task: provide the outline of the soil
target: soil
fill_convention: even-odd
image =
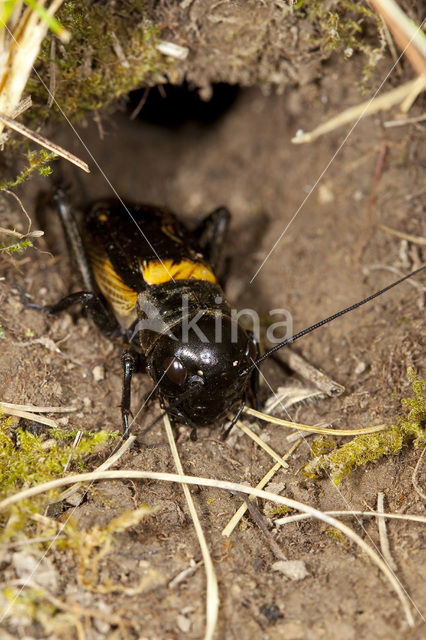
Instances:
[[[238,308],[254,307],[262,316],[279,307],[289,310],[295,332],[374,292],[398,277],[394,269],[405,273],[422,263],[421,246],[403,240],[379,228],[380,223],[416,236],[425,236],[424,125],[384,128],[392,113],[363,119],[349,134],[341,129],[309,145],[294,146],[290,141],[298,129],[306,130],[363,99],[357,88],[362,66],[356,58],[347,63],[332,59],[325,75],[315,83],[286,90],[283,95],[264,95],[257,87],[238,91],[227,110],[212,122],[187,121],[170,127],[143,120],[131,121],[125,111],[98,123],[89,119],[74,132],[64,125],[56,140],[81,156],[83,145],[90,153],[91,176],[63,169],[77,205],[116,192],[129,199],[166,205],[192,224],[219,205],[226,205],[233,214],[228,248],[232,261],[227,286],[228,299]],[[328,533],[324,524],[308,520],[274,529],[275,540],[289,559],[303,561],[309,573],[302,581],[290,580],[271,568],[276,559],[256,524],[248,516],[228,540],[220,533],[242,500],[218,489],[192,489],[219,581],[220,609],[216,638],[252,640],[424,638],[426,612],[424,534],[420,524],[398,521],[388,523],[389,542],[399,578],[411,601],[416,627],[409,629],[395,594],[359,548]],[[113,593],[95,593],[78,584],[76,564],[67,551],[54,550],[48,554],[59,579],[54,595],[62,601],[105,612],[106,621],[73,614],[58,632],[54,622],[34,624],[16,616],[7,620],[4,633],[37,638],[134,638],[149,639],[203,638],[205,619],[205,580],[200,551],[181,488],[172,484],[119,482],[99,484],[84,503],[68,511],[82,529],[107,523],[120,512],[143,503],[158,507],[157,514],[116,536],[111,552],[101,562],[101,577],[118,585]],[[7,402],[40,405],[78,405],[79,410],[68,417],[69,427],[118,430],[121,393],[120,347],[100,334],[89,319],[66,313],[52,319],[23,307],[13,284],[18,283],[40,303],[51,303],[80,286],[53,213],[41,207],[32,227],[45,229],[46,240],[20,258],[3,258],[0,286],[0,322],[6,331],[0,354],[0,397]],[[401,413],[400,398],[411,394],[406,372],[409,366],[424,375],[424,294],[409,282],[298,341],[294,349],[345,387],[345,394],[290,408],[291,419],[309,424],[330,423],[337,429],[395,422]],[[355,471],[336,488],[328,478],[307,481],[300,470],[310,457],[308,437],[289,460],[289,470],[279,472],[273,481],[284,484],[283,494],[321,509],[375,509],[378,491],[384,492],[389,512],[420,513],[424,504],[410,481],[420,451],[408,448],[399,455]],[[219,429],[204,428],[193,443],[187,429],[180,429],[179,450],[186,473],[256,484],[272,464],[268,456],[244,436],[221,442]],[[137,443],[119,463],[120,468],[175,471],[160,421],[146,434],[143,429],[160,413],[156,401],[138,413],[152,384],[143,373],[136,375],[132,399]],[[270,361],[261,369],[272,389],[302,380]],[[32,216],[41,191],[52,188],[48,179],[31,180],[19,193]],[[2,224],[25,225],[15,200],[3,195]],[[270,445],[282,454],[289,448],[286,433],[270,424],[262,429]],[[379,544],[375,520],[352,521],[354,529],[374,546]],[[135,596],[124,591],[148,576],[147,589]],[[193,565],[194,571],[172,589],[169,581]],[[377,85],[389,66],[389,60],[380,65],[371,81]],[[38,338],[50,338],[60,351],[35,342]],[[107,621],[113,613],[126,623],[116,627]],[[103,366],[105,378],[95,382],[94,368]],[[422,104],[416,104],[409,116],[422,114]],[[264,383],[261,394],[265,400],[272,393]]]

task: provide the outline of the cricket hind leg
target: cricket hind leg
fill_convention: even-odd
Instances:
[[[219,207],[205,217],[195,229],[194,233],[205,253],[206,258],[212,267],[215,272],[220,263],[225,242],[230,223],[231,215],[227,208],[223,207]]]
[[[66,296],[55,304],[42,306],[29,301],[24,292],[20,289],[22,300],[25,306],[37,309],[49,314],[57,314],[79,303],[90,315],[99,329],[108,336],[114,336],[122,334],[121,328],[113,312],[96,292],[94,279],[81,236],[72,208],[70,200],[64,188],[57,188],[53,197],[57,212],[62,225],[71,259],[75,262],[85,287],[84,291],[76,292]]]
[[[64,189],[58,187],[54,193],[53,200],[56,207],[57,213],[62,225],[66,241],[71,258],[75,263],[80,273],[85,290],[91,292],[95,292],[95,283],[81,235],[73,212],[70,200]]]

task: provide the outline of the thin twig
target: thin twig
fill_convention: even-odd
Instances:
[[[205,640],[212,640],[215,630],[217,621],[219,605],[219,597],[217,580],[211,556],[208,547],[191,494],[187,485],[182,482],[182,487],[194,525],[200,546],[204,562],[207,582],[206,607],[206,619]],[[179,474],[183,477],[183,470],[173,435],[172,428],[167,413],[165,413],[163,419],[168,440],[176,467]]]
[[[16,118],[23,113],[29,108],[32,106],[32,101],[31,96],[26,96],[26,97],[22,99],[12,113],[11,116],[14,120]]]
[[[275,354],[277,359],[281,360],[286,364],[294,371],[304,378],[313,383],[316,387],[329,396],[335,396],[339,395],[345,391],[344,387],[323,373],[318,369],[312,365],[304,358],[289,348]]]
[[[144,91],[141,99],[136,107],[133,111],[130,116],[130,120],[134,120],[139,114],[145,104],[149,94],[150,88],[151,87],[146,87]]]
[[[412,479],[412,483],[416,491],[420,496],[422,499],[426,501],[426,495],[422,490],[419,485],[417,479],[417,475],[421,466],[424,455],[426,451],[426,447],[425,447],[422,452],[417,463],[413,472]]]
[[[422,122],[426,120],[426,115],[425,113],[419,116],[408,118],[403,118],[395,120],[386,121],[382,124],[386,128],[390,128],[404,126],[411,124],[416,124]]]
[[[78,430],[72,444],[72,448],[74,449],[78,446],[82,439],[83,434],[83,430]],[[65,464],[63,470],[65,474],[68,471],[69,465],[72,459],[74,453],[70,453]]]
[[[202,563],[191,560],[191,566],[183,570],[176,575],[168,584],[168,588],[173,589],[190,576],[200,567]]]
[[[249,497],[242,494],[239,494],[244,501],[249,512],[251,517],[262,533],[269,545],[273,553],[278,560],[282,560],[286,561],[288,559],[286,557],[268,529],[264,519],[261,513],[249,498]]]
[[[394,229],[388,226],[383,224],[379,224],[378,227],[383,230],[409,242],[410,242],[424,246],[426,246],[426,238],[421,237],[410,234],[400,231]]]
[[[5,125],[35,142],[41,146],[57,154],[88,173],[91,173],[88,164],[73,154],[69,152],[62,147],[44,137],[18,122],[9,117],[5,114],[0,112],[0,119]]]
[[[7,189],[2,189],[2,192],[6,193],[14,198],[20,207],[26,218],[28,223],[27,233],[24,235],[29,235],[32,223],[31,219],[22,202],[20,198],[14,192]],[[44,235],[44,232],[40,232],[41,235]]]
[[[395,571],[397,570],[397,566],[393,559],[390,551],[389,542],[387,534],[386,522],[384,518],[377,518],[377,523],[379,534],[381,551],[384,558],[392,570]],[[377,501],[377,510],[379,514],[384,513],[384,492],[378,492]]]
[[[401,276],[404,274],[400,270],[395,267],[388,265],[374,264],[365,269],[367,271],[380,270],[386,270],[399,276]],[[421,291],[426,291],[426,287],[421,284],[414,279],[410,279],[405,282],[411,286]]]

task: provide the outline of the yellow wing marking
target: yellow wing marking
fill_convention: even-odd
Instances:
[[[147,264],[142,262],[141,268],[145,282],[150,285],[156,285],[168,282],[172,279],[177,280],[189,279],[209,281],[215,283],[216,279],[211,270],[203,263],[192,262],[191,260],[183,260],[176,263],[169,259],[162,262],[156,261],[151,261]]]
[[[97,250],[92,250],[90,254],[91,264],[95,279],[102,293],[109,302],[117,314],[121,316],[130,316],[135,309],[138,293],[126,285],[116,272],[112,264],[104,252]]]

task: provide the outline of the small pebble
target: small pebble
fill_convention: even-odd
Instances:
[[[356,375],[360,375],[361,374],[366,370],[367,366],[365,362],[361,361],[359,361],[354,370],[354,374]]]
[[[92,374],[95,382],[99,382],[105,378],[105,371],[103,367],[104,366],[99,365],[95,366],[92,370]]]
[[[177,618],[177,624],[180,630],[184,633],[188,633],[191,627],[191,623],[189,619],[183,615],[178,615]]]
[[[288,578],[292,580],[301,580],[308,576],[309,573],[304,562],[296,560],[294,561],[277,561],[272,565],[272,569],[278,571],[282,573]]]

